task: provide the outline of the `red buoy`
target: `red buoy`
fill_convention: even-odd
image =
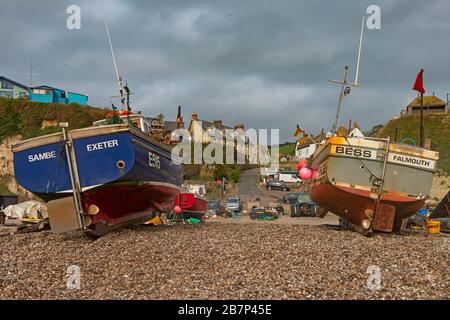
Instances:
[[[308,168],[304,167],[300,169],[299,174],[300,178],[304,180],[310,179],[312,175],[312,170]]]
[[[303,160],[300,160],[297,167],[299,171],[308,164],[308,161],[305,159],[301,159]]]

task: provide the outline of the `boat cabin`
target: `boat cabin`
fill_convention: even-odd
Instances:
[[[155,126],[142,115],[140,114],[129,114],[129,115],[125,113],[126,114],[120,114],[119,116],[123,123],[127,123],[129,117],[132,126],[133,126],[144,132],[149,134],[153,132],[153,129],[158,129],[152,127]],[[107,125],[109,124],[107,119],[103,119],[97,121],[92,124],[95,126],[100,126]]]

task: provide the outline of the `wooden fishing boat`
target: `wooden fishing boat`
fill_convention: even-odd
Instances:
[[[194,218],[202,220],[206,214],[208,207],[208,199],[202,196],[195,193],[187,192],[181,192],[178,197],[176,195],[174,202],[175,206],[179,206],[181,209],[181,217],[184,219]]]
[[[48,202],[50,222],[53,232],[63,232],[79,228],[100,235],[133,222],[148,220],[158,213],[172,211],[174,197],[178,196],[183,179],[183,167],[171,160],[171,147],[151,136],[151,126],[143,115],[137,114],[123,114],[122,117],[127,123],[109,125],[103,120],[88,128],[68,131],[64,127],[62,132],[23,141],[13,146],[15,174],[17,181],[26,189]]]
[[[414,214],[423,206],[425,199],[431,190],[432,180],[438,158],[439,153],[414,146],[392,143],[387,139],[343,137],[333,136],[322,142],[312,158],[312,165],[320,173],[319,177],[311,182],[310,187],[311,198],[319,207],[318,216],[322,217],[329,211],[333,212],[347,222],[357,230],[363,233],[367,233],[373,230],[388,232],[399,230],[403,220]]]

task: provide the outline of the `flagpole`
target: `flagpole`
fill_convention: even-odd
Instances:
[[[413,90],[420,92],[420,127],[419,132],[420,138],[419,136],[420,143],[420,147],[423,148],[424,146],[424,136],[423,115],[423,98],[425,91],[423,84],[423,73],[424,71],[422,67],[417,75],[413,88]]]
[[[423,95],[421,92],[421,100],[420,123],[420,145],[422,149],[424,146],[424,136],[423,119]]]

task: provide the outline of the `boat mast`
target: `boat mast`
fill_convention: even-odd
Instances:
[[[105,24],[108,38],[111,52],[114,66],[115,70],[118,87],[119,91],[119,95],[123,110],[125,107],[125,103],[124,90],[123,85],[122,78],[119,73],[118,67],[116,61],[114,52],[111,39],[107,21],[105,18]]]
[[[335,119],[332,130],[332,133],[335,133],[337,129],[337,127],[340,111],[341,106],[342,102],[343,99],[346,94],[346,88],[348,88],[347,84],[348,66],[345,66],[344,76],[342,81],[340,82],[341,84],[341,89],[339,97],[337,106]]]
[[[359,87],[358,79],[359,77],[359,71],[361,55],[363,36],[365,17],[363,16],[362,20],[359,44],[358,54],[356,66],[355,79],[353,83],[347,83],[348,71],[348,66],[345,66],[344,75],[342,80],[340,81],[333,80],[329,80],[330,82],[342,85],[338,100],[335,119],[332,129],[332,133],[336,133],[340,112],[341,107],[344,97],[350,94],[351,88],[350,86],[355,87]]]

